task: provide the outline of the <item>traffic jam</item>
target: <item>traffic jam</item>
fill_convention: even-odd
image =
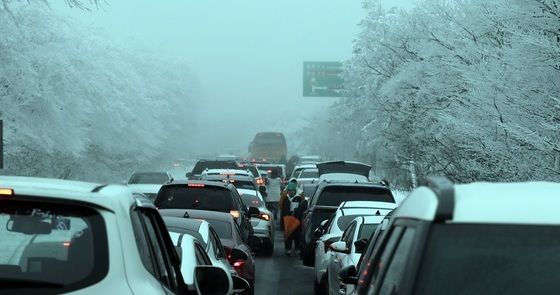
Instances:
[[[280,0],[165,0],[0,0],[0,295],[134,295],[495,295],[560,294],[560,0]]]

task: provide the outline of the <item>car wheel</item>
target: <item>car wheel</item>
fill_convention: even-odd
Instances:
[[[263,255],[268,256],[272,256],[274,251],[274,244],[271,239],[267,240],[264,243],[263,252],[262,250]]]
[[[325,280],[323,275],[321,282],[316,282],[318,281],[314,280],[314,294],[317,295],[326,295]]]
[[[314,255],[313,251],[310,246],[304,246],[304,248],[302,252],[301,250],[302,255],[303,263],[305,266],[314,266]]]

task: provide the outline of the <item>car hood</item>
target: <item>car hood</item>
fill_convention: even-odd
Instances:
[[[369,173],[371,169],[369,165],[357,162],[339,161],[333,161],[331,162],[325,162],[317,164],[318,171],[319,175],[331,173],[346,173],[362,175],[362,176],[369,177]]]
[[[157,194],[162,186],[163,185],[155,184],[128,184],[130,185],[126,185],[134,192],[143,193],[152,193]]]

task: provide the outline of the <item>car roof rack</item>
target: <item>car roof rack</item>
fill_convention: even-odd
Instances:
[[[455,192],[453,182],[446,177],[442,176],[435,176],[431,177],[428,177],[427,180],[428,187],[434,192],[438,199],[438,203],[434,219],[434,222],[440,223],[444,223],[449,220],[453,219],[455,203]]]

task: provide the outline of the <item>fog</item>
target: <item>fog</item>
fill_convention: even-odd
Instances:
[[[144,46],[161,54],[185,63],[196,79],[192,84],[193,101],[188,102],[194,111],[195,119],[194,133],[190,137],[192,152],[200,154],[233,152],[243,153],[254,134],[259,131],[280,131],[287,134],[289,142],[294,140],[293,134],[336,100],[332,98],[311,98],[302,96],[302,61],[343,61],[351,57],[354,38],[359,31],[358,24],[365,15],[360,1],[332,0],[301,1],[297,0],[273,1],[245,0],[231,1],[215,0],[193,1],[118,0],[109,1],[99,9],[90,12],[71,9],[62,4],[55,4],[54,9],[78,19],[92,27],[99,27],[120,42],[130,42],[131,46]],[[411,7],[412,0],[384,1],[385,6]]]

